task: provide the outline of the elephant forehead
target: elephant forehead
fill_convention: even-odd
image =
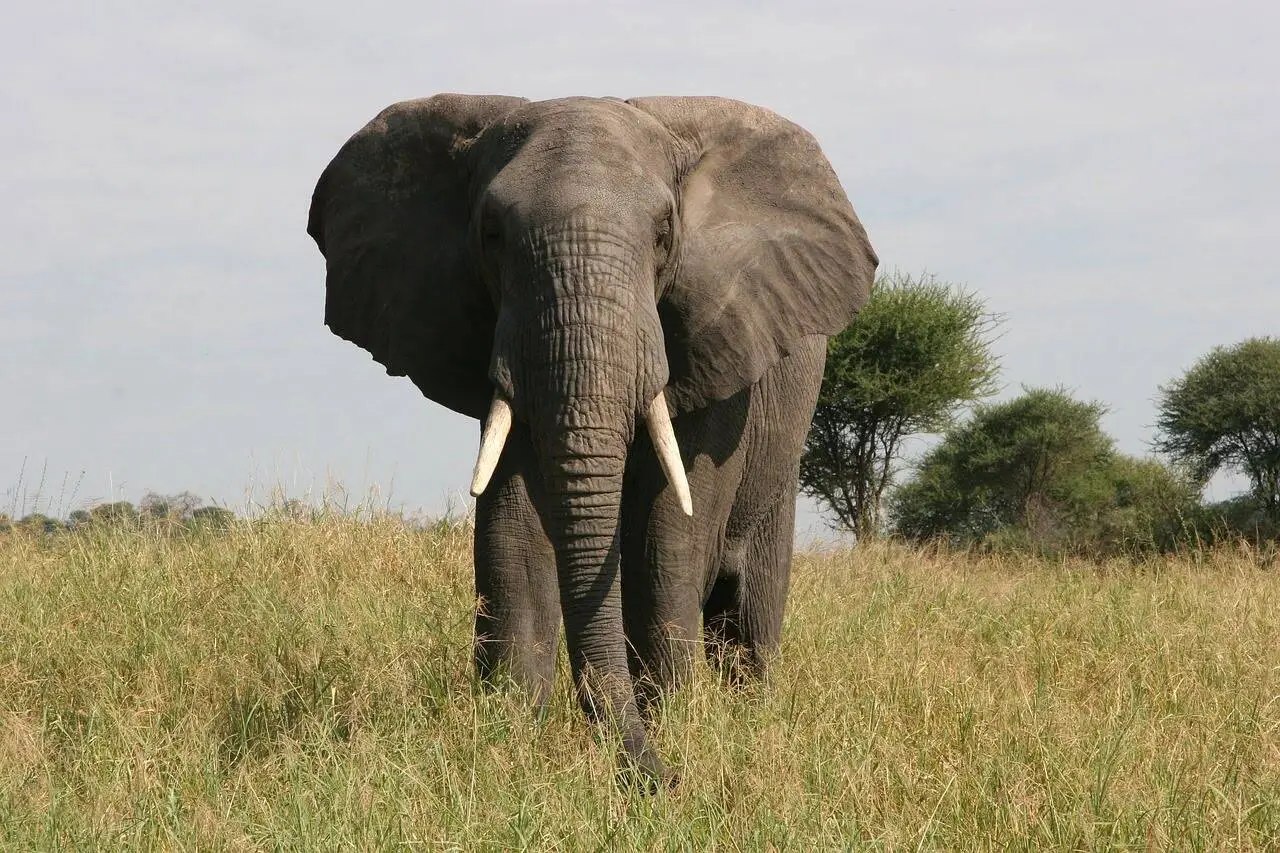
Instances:
[[[509,113],[489,131],[507,154],[507,165],[518,170],[525,168],[554,173],[567,170],[586,179],[614,181],[629,178],[654,177],[669,183],[671,178],[670,134],[648,115],[623,102],[607,99],[571,98],[525,104]]]
[[[576,151],[563,148],[533,149],[521,153],[493,178],[488,189],[490,201],[512,225],[527,227],[551,226],[556,223],[586,225],[627,230],[640,225],[649,226],[672,198],[669,188],[654,172],[635,160],[598,146],[585,146]]]
[[[640,225],[650,226],[663,203],[662,187],[642,174],[632,176],[612,169],[600,174],[570,167],[553,170],[541,168],[520,168],[520,164],[513,164],[510,170],[496,178],[491,188],[492,200],[502,211],[508,225],[534,229],[567,237],[579,230],[628,230]]]

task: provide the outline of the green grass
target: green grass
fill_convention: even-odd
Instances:
[[[1056,564],[922,554],[888,546],[797,559],[782,658],[769,685],[738,693],[722,688],[706,667],[667,707],[656,731],[663,756],[683,773],[679,789],[647,798],[614,787],[613,750],[580,719],[564,683],[548,716],[536,721],[514,697],[475,691],[470,673],[471,581],[469,532],[459,527],[411,530],[393,519],[275,519],[186,536],[138,529],[53,535],[0,534],[0,845],[5,849],[418,849],[661,850],[1280,849],[1280,575],[1242,549],[1138,564]]]

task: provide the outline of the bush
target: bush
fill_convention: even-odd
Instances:
[[[1195,536],[1198,483],[1156,460],[1135,458],[1116,453],[1111,438],[1100,429],[1101,404],[1075,400],[1060,389],[1029,389],[1018,399],[977,408],[971,421],[952,431],[921,461],[915,477],[892,494],[891,507],[894,533],[915,541],[942,539],[956,546],[1032,552],[1047,555],[1067,553],[1110,554],[1170,550]]]
[[[95,506],[89,512],[90,522],[94,524],[111,525],[129,525],[136,524],[138,517],[138,513],[135,507],[128,501],[118,501]]]
[[[951,431],[921,462],[915,481],[896,491],[891,506],[895,532],[911,539],[946,538],[963,544],[981,540],[1016,527],[1043,542],[1057,542],[1102,510],[1109,488],[1106,468],[1113,456],[1111,439],[1102,432],[1098,421],[1104,409],[1100,404],[1077,401],[1060,389],[1027,389],[1015,400],[977,407],[972,420]]]
[[[1280,523],[1254,494],[1245,494],[1227,500],[1211,504],[1200,508],[1197,515],[1197,533],[1204,544],[1218,544],[1242,539],[1257,545],[1268,543],[1280,543]]]
[[[1200,519],[1199,486],[1194,479],[1156,460],[1117,455],[1110,463],[1109,477],[1113,491],[1109,507],[1101,516],[1093,540],[1093,550],[1108,554],[1157,551],[1166,552],[1194,543]]]
[[[191,525],[197,529],[227,530],[237,518],[233,512],[224,508],[213,506],[203,506],[193,511],[191,515]]]
[[[40,513],[31,513],[21,519],[17,523],[18,528],[30,533],[47,534],[57,533],[63,526],[58,520]]]

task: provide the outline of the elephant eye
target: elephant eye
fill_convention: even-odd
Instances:
[[[660,257],[670,250],[672,233],[672,224],[669,212],[658,224],[655,231],[655,246],[659,253]]]

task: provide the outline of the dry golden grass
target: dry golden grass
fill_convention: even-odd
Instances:
[[[580,720],[564,682],[550,714],[535,721],[515,697],[473,690],[470,667],[471,583],[469,531],[452,525],[416,531],[391,518],[278,519],[238,523],[229,532],[173,535],[139,529],[35,537],[16,533],[0,536],[0,843],[7,849],[628,849],[659,850],[1280,849],[1280,577],[1245,549],[1133,564],[1058,564],[922,554],[887,545],[797,559],[783,655],[768,684],[737,693],[723,688],[706,668],[666,707],[657,732],[661,751],[684,777],[676,792],[631,796],[613,786],[613,751]]]

